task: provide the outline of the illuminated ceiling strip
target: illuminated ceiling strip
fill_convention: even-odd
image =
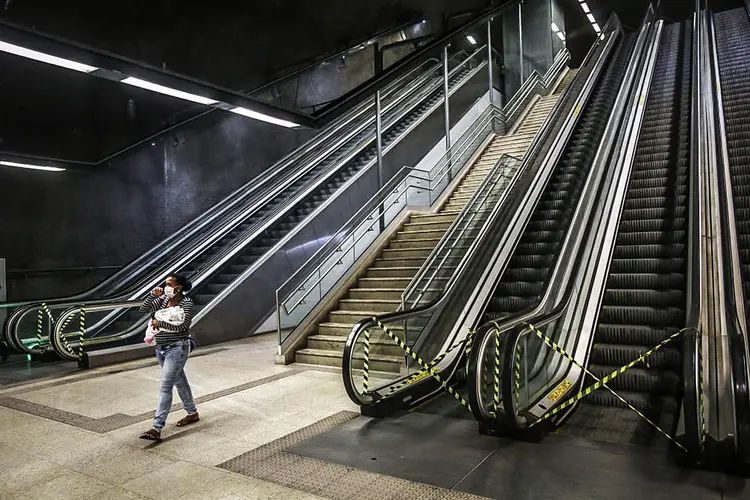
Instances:
[[[49,64],[68,69],[85,73],[90,73],[97,70],[97,67],[92,66],[69,60],[47,54],[22,47],[5,42],[0,41],[0,51],[26,58]]]
[[[289,121],[271,116],[242,107],[234,107],[216,100],[165,86],[137,78],[124,75],[119,82],[154,92],[204,105],[219,107],[247,117],[288,128],[299,127],[300,125]],[[101,69],[96,67],[33,50],[5,42],[0,41],[0,51],[44,63],[88,74]],[[11,162],[1,162],[2,165],[23,168],[29,168],[41,170],[56,171],[65,170],[55,167],[43,167],[32,165],[28,166]],[[119,80],[114,78],[115,82]]]
[[[33,165],[21,163],[6,161],[0,161],[0,165],[10,167],[27,169],[44,171],[55,172],[61,172],[66,170],[64,168]]]
[[[586,15],[591,25],[597,34],[601,34],[601,30],[593,15],[590,10],[589,6],[586,4],[585,0],[579,0],[579,3],[583,11]]]
[[[120,81],[123,83],[162,94],[190,101],[200,104],[211,105],[218,103],[218,101],[167,87],[136,78],[132,77],[128,77]]]
[[[477,43],[476,39],[473,36],[469,35],[465,38],[473,45],[476,45]]]
[[[260,113],[241,107],[236,107],[228,110],[237,114],[284,127],[291,128],[298,127],[299,125],[295,123]]]

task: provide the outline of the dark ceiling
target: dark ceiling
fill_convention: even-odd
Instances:
[[[371,35],[423,15],[438,29],[445,27],[445,16],[478,9],[504,0],[303,0],[258,0],[204,3],[169,0],[130,0],[126,2],[104,2],[45,0],[1,0],[0,18],[11,22],[234,89],[252,89],[309,60],[334,53],[367,39]],[[117,84],[0,54],[0,151],[12,150],[48,156],[96,159],[168,125],[185,107],[183,102]],[[568,44],[574,60],[582,58],[595,36],[576,0],[559,0],[565,9]],[[613,11],[627,27],[638,27],[649,0],[586,0],[601,26]],[[663,0],[664,16],[675,21],[688,18],[694,9],[692,0]],[[743,5],[741,0],[714,0],[709,3],[716,10]]]

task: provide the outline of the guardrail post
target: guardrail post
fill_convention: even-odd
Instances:
[[[521,86],[524,81],[524,76],[523,43],[522,13],[522,3],[524,2],[519,2],[518,7],[518,14],[519,36],[519,46],[520,50],[519,67],[519,71]]]
[[[375,96],[376,114],[376,132],[377,154],[377,163],[378,167],[377,172],[378,191],[384,186],[383,163],[382,125],[381,93],[378,89]],[[381,204],[379,207],[380,218],[379,223],[380,234],[384,231],[385,227],[384,218],[384,206]]]
[[[445,132],[446,149],[448,166],[448,181],[452,181],[451,152],[450,121],[449,88],[449,78],[448,49],[448,45],[446,45],[443,50],[443,74],[444,96],[444,110]]]
[[[489,89],[489,98],[490,106],[494,106],[494,76],[492,60],[493,55],[492,52],[492,44],[491,25],[492,19],[487,21],[487,36],[488,58]]]

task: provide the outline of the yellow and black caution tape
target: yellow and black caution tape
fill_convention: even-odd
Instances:
[[[568,400],[553,409],[528,426],[533,427],[569,407],[598,389],[604,387],[624,404],[656,429],[663,435],[683,450],[688,451],[671,436],[607,385],[611,381],[624,373],[629,369],[641,363],[645,363],[646,359],[688,330],[687,328],[679,331],[669,337],[655,347],[645,353],[635,360],[600,379],[579,363],[561,347],[531,324],[528,324],[529,328],[543,341],[551,348],[593,378],[596,382]]]
[[[82,306],[79,313],[79,347],[78,358],[79,362],[83,362],[84,350],[83,343],[84,339],[85,329],[85,306]]]
[[[73,355],[74,353],[68,342],[68,336],[64,332],[67,327],[75,316],[74,314],[70,314],[65,321],[60,329],[61,333],[61,339],[63,343],[65,349]],[[76,335],[71,333],[70,336]]]
[[[468,347],[465,349],[469,349],[471,344],[472,339],[475,332],[470,330],[466,338],[456,343],[429,363],[427,368],[424,368],[408,377],[399,384],[391,387],[389,391],[389,396],[396,392],[405,386],[427,377],[436,369],[434,367],[442,361],[446,356],[465,343]],[[388,397],[377,400],[379,402]]]
[[[46,303],[42,303],[38,311],[37,324],[37,330],[36,335],[38,344],[40,345],[44,344],[44,338],[42,334],[43,328],[43,323],[45,312],[49,319],[50,325],[54,325],[54,318],[49,308]]]
[[[368,390],[369,378],[369,362],[370,340],[370,332],[367,328],[364,333],[364,342],[365,344],[364,349],[363,372],[364,381],[363,384],[363,394],[367,394]]]
[[[380,321],[376,317],[370,318],[382,329],[384,333],[397,343],[404,352],[411,357],[426,371],[435,378],[436,381],[441,384],[441,386],[463,406],[471,411],[470,405],[460,394],[447,384],[448,383],[439,376],[439,371],[436,367],[432,367],[427,363],[416,353],[410,348],[397,336],[387,327]]]

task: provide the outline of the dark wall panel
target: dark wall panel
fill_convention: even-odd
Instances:
[[[224,113],[217,113],[210,123],[203,121],[199,127],[168,136],[156,143],[115,161],[112,165],[90,172],[45,173],[5,168],[0,169],[0,256],[5,257],[12,278],[9,284],[9,300],[69,293],[85,287],[95,280],[80,272],[48,273],[27,277],[19,271],[46,269],[122,266],[191,220],[238,187],[251,180],[312,134],[308,131],[293,131]],[[99,268],[97,278],[107,273]]]

